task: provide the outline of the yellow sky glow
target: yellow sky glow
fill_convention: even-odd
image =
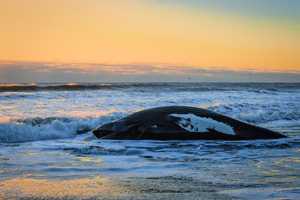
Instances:
[[[252,69],[260,71],[281,71],[288,72],[299,71],[300,61],[298,54],[300,50],[300,30],[287,24],[281,24],[271,21],[255,19],[208,10],[158,4],[153,1],[130,1],[72,0],[11,0],[0,2],[0,11],[1,15],[0,22],[0,60],[56,62],[75,62],[112,63],[165,63],[179,65],[212,67],[240,70]]]

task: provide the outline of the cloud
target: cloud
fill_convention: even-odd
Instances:
[[[182,66],[162,64],[122,64],[88,63],[53,63],[31,62],[4,62],[0,62],[0,82],[5,83],[57,82],[124,82],[128,81],[145,82],[183,81],[186,82],[209,82],[213,81],[222,82],[297,82],[300,78],[300,72],[297,71],[288,73],[280,72],[267,72],[251,70],[251,69],[243,71],[233,70],[224,70],[219,67],[212,67],[208,68],[191,66]]]

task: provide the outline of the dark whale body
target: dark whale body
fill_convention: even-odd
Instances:
[[[287,137],[279,133],[270,130],[245,123],[226,116],[221,115],[211,111],[199,108],[180,106],[171,106],[167,107],[161,107],[144,110],[135,113],[118,121],[103,125],[93,131],[94,135],[98,138],[105,139],[132,140],[143,140],[147,139],[154,140],[242,140],[265,139],[274,139]]]

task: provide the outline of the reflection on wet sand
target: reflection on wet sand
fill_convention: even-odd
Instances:
[[[25,198],[34,199],[63,199],[68,198],[72,199],[74,198],[78,199],[97,198],[103,198],[107,197],[111,198],[119,196],[124,191],[121,187],[114,183],[109,179],[98,176],[94,178],[87,178],[64,180],[50,180],[44,179],[22,178],[17,178],[6,180],[0,182],[0,200],[5,199],[21,199]]]
[[[0,124],[9,123],[11,120],[11,118],[6,116],[1,116],[0,114]]]

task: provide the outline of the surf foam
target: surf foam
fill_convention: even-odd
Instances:
[[[70,138],[74,137],[79,134],[87,133],[96,127],[102,124],[110,122],[122,118],[124,115],[124,113],[113,113],[107,116],[103,116],[96,118],[58,118],[54,117],[44,118],[36,118],[20,120],[12,121],[13,122],[0,123],[0,143],[6,143],[23,142],[43,140],[60,139]]]

